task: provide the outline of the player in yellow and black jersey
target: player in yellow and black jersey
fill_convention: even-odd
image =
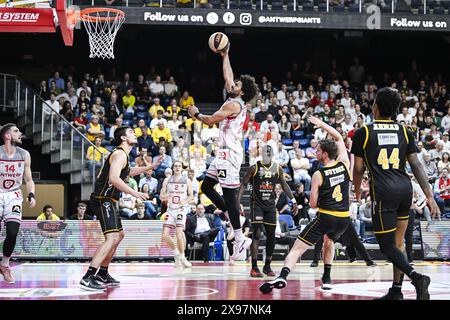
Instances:
[[[266,258],[263,273],[269,276],[276,276],[270,266],[275,245],[275,234],[277,214],[276,211],[276,199],[275,186],[279,183],[293,204],[293,214],[296,215],[298,210],[295,198],[284,178],[283,171],[281,167],[276,163],[272,161],[273,155],[272,146],[266,145],[262,147],[262,159],[248,169],[240,186],[238,202],[239,202],[249,182],[252,186],[251,201],[252,225],[252,242],[251,246],[252,266],[250,277],[264,277],[257,265],[258,249],[262,226],[264,224],[266,239]]]
[[[370,192],[372,200],[372,218],[374,231],[381,250],[394,265],[394,282],[387,295],[380,299],[398,300],[403,298],[401,290],[404,273],[411,279],[416,291],[418,300],[429,299],[428,287],[430,282],[430,278],[415,271],[408,262],[405,255],[404,238],[406,229],[408,224],[409,212],[412,201],[412,188],[411,181],[405,170],[406,161],[408,161],[414,174],[426,196],[432,213],[440,211],[436,204],[424,170],[417,157],[417,151],[413,134],[406,127],[389,119],[397,113],[401,100],[398,93],[386,87],[378,91],[372,110],[375,119],[372,124],[366,125],[356,131],[353,142],[351,151],[355,156],[355,162],[353,171],[355,192],[357,199],[360,200],[361,192],[361,183],[366,167],[369,171],[370,183]]]
[[[343,138],[336,130],[319,119],[311,116],[308,120],[316,126],[323,129],[337,141],[326,139],[320,141],[317,151],[317,159],[325,165],[313,174],[311,186],[310,201],[311,208],[317,208],[318,212],[315,219],[309,223],[301,233],[287,256],[279,277],[260,286],[260,292],[269,293],[273,288],[282,289],[287,285],[287,277],[302,254],[322,238],[324,238],[324,273],[322,277],[322,288],[327,290],[331,289],[331,266],[334,256],[334,243],[345,231],[350,224],[349,203],[349,191],[351,178],[349,172],[350,162]]]

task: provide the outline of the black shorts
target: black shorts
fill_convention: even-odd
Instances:
[[[412,202],[412,193],[408,193],[402,195],[395,199],[381,199],[377,198],[377,200],[372,202],[372,220],[374,232],[375,234],[379,234],[392,232],[396,230],[397,226],[397,220],[409,220],[409,215],[410,209]]]
[[[259,206],[255,205],[251,205],[252,219],[252,224],[260,224],[262,223],[276,226],[276,207],[270,208],[263,208]]]
[[[100,223],[104,235],[105,234],[113,232],[118,232],[123,230],[119,213],[119,209],[118,202],[111,199],[103,198],[104,199],[92,198],[91,197],[90,204],[93,211]]]
[[[298,236],[298,239],[307,244],[311,246],[315,245],[326,234],[331,240],[336,241],[344,233],[351,222],[350,217],[339,217],[324,213],[317,212],[315,219],[308,224]]]

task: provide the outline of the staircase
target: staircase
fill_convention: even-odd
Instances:
[[[41,145],[42,154],[50,154],[51,158],[51,163],[59,163],[61,174],[70,174],[70,184],[79,184],[81,188],[81,199],[85,200],[89,199],[96,178],[87,170],[85,157],[87,150],[90,146],[95,147],[86,137],[69,122],[48,106],[42,98],[29,86],[24,82],[20,80],[17,76],[0,73],[0,110],[7,112],[12,110],[15,115],[17,125],[27,137],[32,138],[34,145]]]

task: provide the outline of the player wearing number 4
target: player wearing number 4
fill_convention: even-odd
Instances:
[[[375,122],[356,130],[351,152],[355,155],[355,162],[353,171],[355,192],[358,201],[361,196],[361,183],[366,167],[369,171],[372,203],[372,217],[374,231],[381,250],[394,265],[394,278],[393,285],[387,294],[379,299],[386,300],[397,300],[404,299],[401,290],[404,273],[410,278],[415,287],[418,300],[425,300],[429,299],[428,287],[430,283],[430,277],[418,273],[413,269],[406,258],[404,240],[409,218],[409,212],[412,201],[412,183],[404,168],[407,160],[410,165],[413,173],[425,194],[432,214],[437,214],[439,210],[428,182],[427,176],[417,156],[417,150],[413,135],[406,127],[391,120],[397,111],[401,101],[399,94],[386,87],[378,91],[372,110]]]
[[[335,129],[314,117],[309,117],[309,121],[318,127],[324,129],[335,141],[329,139],[321,140],[317,149],[316,158],[325,165],[313,174],[311,183],[310,206],[318,209],[316,218],[308,224],[298,237],[293,247],[287,256],[279,277],[260,286],[260,292],[269,293],[273,288],[282,289],[287,285],[287,277],[303,253],[323,237],[324,241],[324,273],[322,279],[322,289],[331,290],[331,266],[334,256],[334,243],[345,231],[350,224],[349,205],[349,189],[351,177],[349,171],[350,162],[342,136]]]
[[[10,272],[9,261],[14,249],[22,217],[22,205],[23,199],[21,190],[22,180],[25,180],[28,195],[27,199],[31,208],[35,208],[35,186],[32,179],[31,166],[31,158],[29,152],[19,147],[22,143],[22,134],[15,124],[9,123],[0,128],[0,136],[4,144],[0,148],[0,217],[2,216],[6,226],[6,237],[3,246],[3,257],[0,266],[0,272],[8,284],[16,282]]]
[[[184,231],[186,220],[186,208],[193,199],[192,181],[186,176],[182,176],[182,164],[180,161],[176,161],[173,165],[173,174],[170,178],[166,178],[163,182],[160,194],[160,199],[167,202],[166,220],[164,224],[162,238],[167,244],[170,249],[174,250],[175,267],[178,268],[182,267],[189,268],[193,265],[186,259],[185,254],[186,239]],[[176,246],[170,234],[170,228],[176,228]]]

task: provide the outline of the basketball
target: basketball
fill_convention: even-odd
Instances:
[[[229,43],[228,37],[223,33],[219,32],[216,32],[211,35],[209,39],[209,46],[211,50],[217,53],[226,48]]]

